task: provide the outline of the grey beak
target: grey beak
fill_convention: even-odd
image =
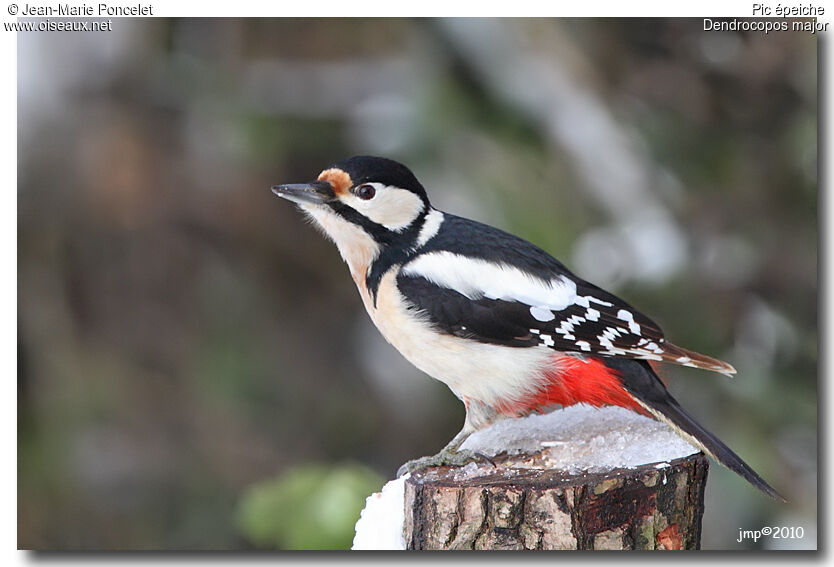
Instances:
[[[276,185],[271,188],[273,193],[278,196],[297,203],[323,204],[335,200],[335,195],[332,186],[328,181],[316,181],[311,183]]]

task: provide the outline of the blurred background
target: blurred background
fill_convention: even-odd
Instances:
[[[730,361],[739,371],[733,379],[678,367],[665,371],[675,396],[787,497],[789,504],[773,503],[726,469],[713,464],[707,489],[702,548],[815,547],[817,502],[817,37],[809,34],[704,32],[701,20],[114,19],[111,33],[18,33],[19,547],[42,549],[273,549],[348,548],[363,501],[410,458],[436,452],[460,429],[465,411],[451,392],[411,367],[373,329],[339,254],[290,205],[269,193],[271,184],[308,181],[333,162],[356,153],[382,155],[407,163],[427,188],[436,207],[520,234],[562,259],[577,274],[620,295],[662,325],[673,342]],[[737,540],[739,528],[802,526],[802,540]]]

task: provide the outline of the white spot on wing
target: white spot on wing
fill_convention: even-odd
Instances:
[[[609,341],[620,335],[620,333],[618,329],[611,327],[609,327],[603,330],[602,336],[609,340]]]
[[[624,309],[620,309],[617,314],[617,318],[622,320],[625,321],[633,321],[633,314],[630,312]]]
[[[647,349],[647,350],[655,353],[660,354],[664,352],[664,350],[658,346],[655,342],[649,342],[649,343],[645,345],[645,349]]]
[[[619,309],[617,316],[618,319],[628,322],[629,329],[631,333],[639,335],[641,332],[641,328],[639,324],[634,321],[634,317],[632,313],[624,309]]]
[[[662,357],[658,355],[640,351],[633,351],[631,352],[641,359],[648,360],[663,361]]]
[[[548,322],[554,319],[555,317],[552,311],[538,307],[534,306],[530,308],[531,315],[537,320],[543,322]]]
[[[590,302],[609,307],[613,307],[612,303],[601,300],[592,296],[588,295],[589,296],[577,296],[574,302],[577,305],[588,308],[590,306]]]

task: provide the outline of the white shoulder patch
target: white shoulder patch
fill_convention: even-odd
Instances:
[[[534,313],[544,317],[547,311],[560,311],[577,302],[577,288],[575,282],[565,277],[561,276],[548,280],[544,280],[517,268],[504,264],[500,264],[443,251],[420,255],[402,268],[405,274],[422,277],[441,287],[452,289],[473,300],[484,298],[521,302],[537,309]]]
[[[423,246],[432,238],[437,234],[444,219],[444,215],[440,210],[432,209],[426,216],[416,242],[415,249],[421,248]]]

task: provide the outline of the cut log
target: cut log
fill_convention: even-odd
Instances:
[[[579,404],[548,413],[499,421],[472,434],[460,447],[491,458],[456,468],[443,467],[428,469],[389,482],[382,491],[369,497],[357,525],[353,549],[699,549],[704,496],[708,467],[707,458],[664,424],[619,407],[595,408]]]
[[[699,549],[704,506],[704,492],[709,464],[701,452],[667,462],[615,469],[602,473],[572,473],[541,467],[541,456],[515,456],[459,468],[442,467],[429,469],[411,475],[405,482],[404,542],[407,549],[457,550],[462,549],[547,550],[567,549],[601,550]]]

